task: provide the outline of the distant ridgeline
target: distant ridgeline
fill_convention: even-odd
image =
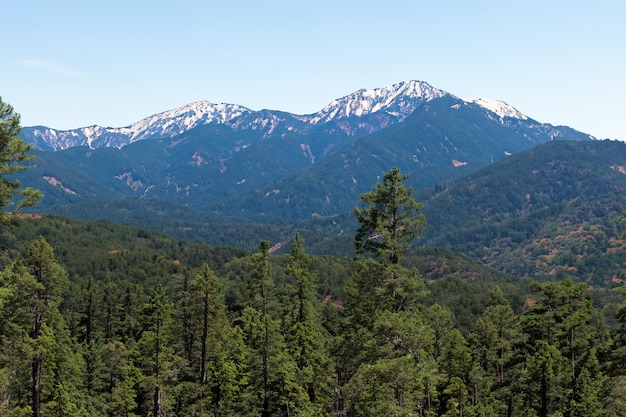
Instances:
[[[38,210],[85,217],[80,208],[94,201],[96,206],[124,199],[137,198],[202,210],[205,222],[289,223],[340,214],[351,210],[360,193],[394,165],[410,175],[409,182],[417,191],[470,173],[507,156],[552,140],[589,141],[592,137],[567,127],[539,123],[501,102],[482,100],[463,100],[420,81],[412,81],[374,90],[361,90],[332,102],[319,112],[309,115],[298,115],[277,111],[252,111],[241,106],[200,102],[152,116],[125,128],[104,128],[95,126],[67,131],[58,131],[43,127],[25,127],[21,136],[37,148],[37,163],[20,178],[24,183],[41,189],[46,196]],[[91,218],[119,219],[125,213],[89,210]]]

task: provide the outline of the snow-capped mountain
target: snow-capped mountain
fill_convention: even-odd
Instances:
[[[41,150],[56,151],[78,146],[87,146],[93,149],[107,147],[121,148],[131,143],[146,139],[174,137],[201,125],[224,125],[235,131],[250,131],[265,137],[284,137],[288,135],[305,135],[321,126],[329,134],[339,134],[346,138],[363,136],[403,121],[427,102],[448,96],[468,105],[475,105],[487,110],[493,119],[509,126],[516,123],[531,123],[545,131],[551,125],[542,125],[502,101],[486,99],[460,99],[423,81],[408,81],[381,88],[371,89],[362,89],[333,101],[316,113],[305,115],[298,115],[282,111],[270,110],[255,111],[236,104],[214,104],[207,101],[200,101],[153,115],[126,127],[102,127],[97,125],[70,130],[56,130],[52,128],[39,126],[23,128],[21,138]]]
[[[433,87],[423,81],[412,81],[395,84],[389,87],[379,88],[372,90],[362,89],[349,95],[333,101],[317,113],[302,118],[311,124],[324,123],[353,116],[359,117],[378,112],[384,112],[397,118],[397,121],[402,121],[424,102],[437,98],[442,97],[448,93]]]
[[[41,126],[23,128],[21,136],[27,143],[32,143],[40,149],[56,151],[78,146],[88,146],[92,148],[109,147],[119,148],[134,142],[151,138],[173,137],[201,125],[214,124],[225,124],[236,130],[250,130],[262,132],[264,136],[294,132],[304,133],[319,125],[344,121],[339,128],[349,135],[353,135],[358,131],[359,123],[369,133],[403,120],[425,102],[449,94],[421,81],[410,81],[395,84],[391,86],[371,90],[363,89],[341,98],[334,100],[320,111],[310,115],[297,115],[285,112],[268,110],[254,111],[236,104],[214,104],[207,101],[194,102],[178,108],[153,115],[126,127],[103,127],[98,125],[63,131]],[[353,117],[362,118],[375,114],[379,116],[375,122],[361,120],[354,126],[345,125],[345,120]]]
[[[136,123],[129,127],[125,133],[129,134],[132,142],[150,137],[173,137],[200,125],[209,124],[227,124],[236,118],[252,112],[250,109],[234,104],[213,104],[207,101],[198,101],[178,108],[151,116]]]
[[[51,150],[56,151],[78,146],[88,146],[92,148],[109,147],[121,147],[140,140],[159,137],[173,137],[201,125],[210,124],[222,124],[227,123],[238,117],[252,112],[251,110],[239,105],[229,104],[213,104],[207,101],[198,101],[178,108],[153,115],[126,127],[102,127],[97,125],[70,130],[59,131],[51,128],[38,126],[24,128],[21,136],[26,142],[31,143],[43,150]]]
[[[594,138],[570,128],[537,122],[505,103],[493,100],[465,100],[419,81],[410,81],[379,89],[358,91],[333,101],[315,114],[301,115],[272,110],[255,111],[235,105],[198,102],[149,117],[125,128],[106,128],[95,126],[63,132],[45,128],[25,128],[22,137],[44,151],[67,149],[66,153],[35,151],[37,163],[21,175],[23,185],[41,189],[46,195],[45,204],[50,210],[72,202],[78,205],[92,200],[113,201],[119,198],[140,197],[233,216],[284,221],[336,214],[349,209],[376,179],[377,175],[395,165],[410,174],[416,190],[450,180],[537,145],[555,140],[586,141]],[[119,148],[112,153],[107,147]]]

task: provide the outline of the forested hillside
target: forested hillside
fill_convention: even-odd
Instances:
[[[499,272],[451,250],[410,246],[424,233],[427,220],[399,168],[393,168],[354,204],[357,225],[353,238],[356,257],[308,256],[306,238],[295,232],[288,246],[264,240],[252,243],[256,251],[175,240],[152,231],[105,222],[86,222],[58,216],[20,215],[19,209],[37,204],[40,193],[0,177],[0,227],[0,415],[9,417],[76,416],[92,417],[291,416],[528,416],[609,417],[626,415],[626,287],[615,280],[610,287],[592,287],[569,277],[541,282]],[[28,147],[17,138],[19,119],[0,99],[0,155],[5,174],[26,169]]]
[[[620,237],[624,230],[622,220],[626,206],[626,176],[623,168],[626,164],[626,144],[615,141],[567,142],[555,141],[510,157],[465,177],[418,193],[417,198],[423,202],[429,223],[420,244],[431,246],[445,246],[468,255],[507,273],[544,279],[562,279],[569,275],[594,286],[610,286],[614,277],[623,278],[621,271],[625,266],[626,252]]]
[[[0,280],[0,399],[1,415],[15,416],[67,416],[202,416],[348,415],[353,416],[451,415],[480,416],[530,415],[621,416],[626,412],[626,347],[625,294],[611,293],[597,306],[585,285],[568,280],[540,283],[503,275],[452,251],[428,249],[402,250],[411,237],[379,238],[394,229],[389,223],[368,222],[366,218],[388,217],[391,211],[376,204],[364,214],[360,236],[370,243],[359,259],[308,256],[301,236],[293,237],[288,256],[271,255],[272,244],[263,240],[255,252],[186,243],[140,229],[103,222],[81,222],[54,216],[24,218],[16,228],[6,231],[2,240],[6,248]],[[399,223],[398,231],[411,229],[407,223]]]
[[[428,221],[422,238],[414,243],[420,246],[446,247],[466,254],[506,273],[543,279],[562,279],[569,276],[594,286],[612,286],[614,278],[623,279],[622,269],[626,268],[626,248],[619,238],[623,231],[621,218],[626,207],[624,198],[626,187],[626,144],[615,141],[553,141],[513,155],[460,178],[425,189],[415,188],[416,199],[423,204]],[[253,250],[260,240],[268,240],[285,248],[296,230],[306,239],[309,253],[354,256],[352,241],[357,221],[351,211],[331,216],[316,215],[306,220],[285,224],[257,223],[243,219],[239,210],[219,213],[175,205],[151,199],[128,198],[109,201],[86,201],[78,205],[58,205],[55,210],[63,215],[91,219],[114,218],[117,223],[136,225],[182,239],[219,246],[232,246]],[[304,171],[296,180],[311,187],[322,187],[323,182],[334,180],[328,170]],[[284,213],[281,208],[274,213],[279,216]],[[257,203],[250,205],[250,210],[258,208]]]

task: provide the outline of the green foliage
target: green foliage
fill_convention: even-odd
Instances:
[[[32,358],[41,351],[42,368],[41,415],[139,416],[164,414],[171,416],[356,415],[425,416],[454,415],[475,416],[590,415],[608,417],[623,415],[624,367],[624,295],[612,291],[605,299],[612,307],[596,305],[598,291],[571,280],[534,283],[498,272],[464,255],[440,248],[409,248],[402,263],[394,264],[377,260],[308,256],[301,236],[296,234],[288,255],[277,255],[265,241],[256,253],[184,243],[148,231],[101,222],[89,223],[47,216],[24,220],[23,227],[5,235],[6,250],[0,275],[0,415],[33,416],[31,393]],[[32,332],[35,305],[45,310],[37,339]],[[602,316],[618,313],[613,323]]]
[[[378,182],[372,191],[361,195],[360,199],[361,203],[370,203],[368,207],[354,210],[360,225],[355,237],[355,243],[357,254],[373,253],[393,264],[397,264],[412,241],[421,234],[425,224],[425,217],[419,213],[421,206],[411,197],[412,189],[404,187],[403,180],[408,179],[408,174],[401,174],[399,168],[392,168],[389,172],[385,173],[382,184]]]
[[[285,273],[291,280],[287,295],[287,308],[284,322],[286,343],[288,352],[295,362],[296,368],[296,383],[308,394],[312,415],[321,415],[328,410],[331,396],[331,371],[327,340],[328,334],[323,328],[321,316],[318,310],[319,303],[316,290],[316,278],[309,270],[310,260],[303,248],[304,243],[298,233],[291,243],[290,254],[287,258]]]
[[[621,217],[626,203],[623,191],[626,187],[626,177],[617,170],[626,154],[626,147],[623,143],[607,141],[592,141],[578,142],[552,141],[541,146],[509,157],[453,182],[440,184],[427,191],[415,183],[415,174],[405,181],[419,192],[414,197],[423,203],[422,211],[429,220],[419,244],[434,247],[445,246],[474,257],[510,275],[548,279],[564,279],[567,275],[596,286],[613,286],[612,277],[623,278],[621,261],[626,254],[623,242],[615,237],[622,235]],[[231,245],[253,250],[255,243],[265,238],[285,247],[297,229],[307,241],[309,254],[354,255],[349,236],[357,227],[354,217],[349,215],[313,216],[300,223],[288,225],[251,224],[236,218],[232,211],[209,212],[179,207],[147,199],[139,201],[127,199],[80,204],[81,216],[89,218],[113,217],[118,221],[166,231],[170,235],[188,240],[220,245]],[[326,169],[326,178],[312,178],[302,173],[302,179],[313,187],[330,188]],[[354,186],[355,193],[368,191],[364,172]],[[376,165],[370,171],[379,172],[390,168]],[[285,199],[283,187],[276,198]],[[319,205],[327,204],[322,196]],[[414,172],[399,164],[407,172]]]
[[[376,181],[376,173],[388,171],[392,165],[374,160],[369,164],[355,162],[364,154],[393,155],[398,161],[394,165],[411,174],[406,183],[416,190],[415,198],[422,202],[428,225],[417,244],[432,247],[444,246],[466,254],[508,274],[545,280],[560,279],[570,276],[598,287],[614,286],[613,277],[620,279],[626,250],[622,240],[621,215],[625,206],[626,177],[618,171],[626,152],[626,144],[611,141],[551,142],[491,163],[513,149],[500,149],[503,144],[481,143],[480,131],[488,127],[481,125],[481,130],[466,132],[474,144],[489,152],[489,159],[459,167],[451,167],[449,154],[445,152],[431,165],[421,160],[414,141],[405,138],[417,135],[408,128],[393,133],[393,144],[383,141],[381,136],[366,138],[317,164],[314,170],[306,170],[283,182],[252,192],[233,204],[219,204],[209,211],[145,198],[139,200],[129,197],[54,205],[57,212],[93,219],[105,218],[162,231],[177,238],[223,246],[228,245],[254,250],[255,242],[265,239],[282,244],[284,249],[297,229],[307,241],[309,253],[352,257],[354,253],[350,240],[357,227],[354,217],[343,211],[353,206],[359,193],[367,193],[367,185]],[[345,161],[349,161],[340,175],[327,175]],[[302,195],[311,196],[311,204],[296,203]],[[440,180],[466,174],[463,178],[445,184]],[[405,152],[391,152],[399,142],[406,146]],[[292,210],[307,214],[297,215],[297,222],[287,216]],[[85,156],[92,151],[83,149],[85,165],[96,156]],[[447,136],[459,151],[471,152],[461,148],[453,137]],[[415,114],[416,120],[429,121],[427,114]],[[505,144],[514,145],[513,137],[509,131]],[[491,127],[503,139],[502,126]],[[58,164],[67,167],[74,154]],[[423,145],[433,153],[432,144],[424,140]],[[417,172],[413,156],[423,165]],[[455,130],[460,137],[462,131],[455,121]],[[75,173],[70,176],[78,182],[81,177]],[[36,209],[44,210],[45,200]],[[311,216],[312,205],[318,212]],[[440,135],[435,143],[441,147]],[[438,113],[445,109],[437,104]],[[254,220],[265,224],[251,224]],[[473,110],[462,107],[463,112]],[[426,185],[434,187],[424,191]]]
[[[5,226],[11,223],[13,214],[24,208],[35,205],[41,198],[41,193],[30,187],[22,188],[20,182],[14,178],[13,174],[23,171],[28,167],[26,163],[33,160],[33,156],[28,154],[31,147],[18,137],[21,130],[19,114],[15,113],[12,106],[3,102],[0,97],[0,213],[0,225]],[[13,204],[11,212],[4,211]]]
[[[583,283],[576,284],[569,279],[556,283],[534,283],[531,287],[540,296],[522,317],[522,328],[527,337],[520,352],[525,354],[518,369],[521,381],[526,381],[522,391],[527,407],[540,415],[547,415],[557,412],[569,415],[581,415],[582,410],[592,410],[599,406],[603,401],[599,388],[606,379],[599,367],[596,354],[599,344],[597,329],[591,325],[591,314],[593,308]]]
[[[625,206],[626,177],[618,171],[626,154],[626,145],[611,141],[571,142],[554,141],[509,157],[463,178],[418,193],[417,198],[425,204],[423,210],[430,223],[419,243],[428,246],[444,246],[478,259],[505,273],[544,279],[564,279],[567,275],[596,286],[611,286],[611,277],[620,275],[623,260],[626,255],[623,242],[616,238],[622,234],[621,214]]]
[[[150,406],[144,404],[145,408],[151,410],[153,417],[167,415],[167,393],[164,388],[166,379],[174,378],[175,370],[173,365],[174,359],[174,352],[170,344],[172,333],[172,306],[163,286],[159,284],[155,289],[148,303],[144,304],[141,316],[143,331],[137,345],[136,360],[145,377],[144,388],[146,397],[151,396],[152,401]]]

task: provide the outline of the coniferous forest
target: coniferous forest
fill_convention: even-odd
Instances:
[[[39,194],[4,178],[0,182],[0,205],[5,208],[18,201],[13,212],[5,211],[2,218],[0,289],[0,416],[35,416],[225,416],[622,416],[626,413],[626,291],[608,293],[601,301],[582,283],[570,279],[539,282],[500,274],[449,250],[410,249],[410,243],[423,232],[426,220],[399,170],[394,168],[354,205],[359,227],[354,238],[357,259],[307,255],[305,240],[296,232],[287,255],[275,255],[269,241],[260,241],[256,252],[186,243],[137,228],[124,227],[105,222],[80,222],[56,216],[28,216],[18,221],[18,209],[36,204]],[[25,168],[28,148],[16,138],[19,122],[11,107],[0,101],[0,151],[4,174]]]

